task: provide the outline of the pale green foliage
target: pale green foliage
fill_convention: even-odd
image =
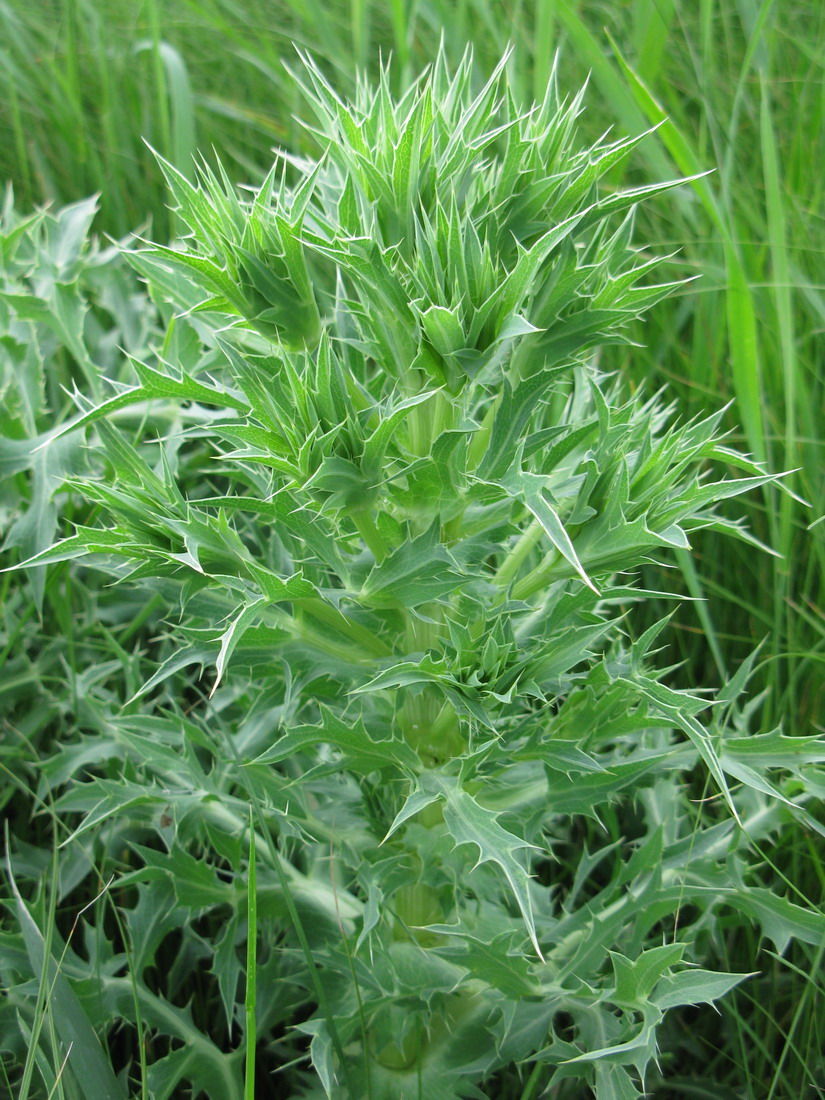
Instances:
[[[43,449],[49,423],[73,410],[72,402],[60,390],[74,380],[65,368],[68,359],[79,373],[86,390],[99,397],[101,375],[117,372],[118,345],[136,353],[143,352],[153,314],[142,297],[135,303],[135,280],[125,271],[115,249],[90,248],[87,236],[98,205],[93,198],[65,208],[55,215],[42,210],[23,218],[14,211],[11,190],[7,190],[0,215],[0,476],[4,484],[0,500],[0,523],[6,547],[18,547],[24,559],[52,545],[57,529],[57,509],[52,498],[58,483],[76,466],[80,440],[78,435]],[[30,577],[38,609],[43,607],[44,570],[33,570]],[[29,501],[20,509],[20,485],[11,480],[24,471],[30,472]]]
[[[790,812],[803,818],[825,753],[821,740],[753,737],[736,701],[750,668],[715,703],[654,659],[668,620],[638,632],[633,605],[665,596],[635,586],[637,572],[709,526],[750,538],[719,504],[772,478],[719,440],[720,414],[683,423],[654,395],[631,394],[599,370],[597,347],[627,339],[627,324],[675,284],[652,281],[660,261],[631,247],[635,204],[674,185],[668,182],[614,192],[601,179],[642,138],[577,147],[575,125],[582,98],[560,101],[554,80],[540,106],[521,112],[500,69],[475,93],[470,56],[452,73],[442,58],[398,101],[385,78],[343,104],[310,59],[300,77],[321,151],[313,163],[284,156],[262,187],[243,199],[224,177],[204,170],[195,185],[166,165],[179,220],[191,233],[178,244],[131,253],[170,328],[157,356],[133,359],[134,379],[78,401],[79,415],[49,441],[95,425],[91,474],[62,481],[103,516],[30,560],[39,565],[95,554],[114,578],[162,596],[174,638],[151,679],[133,684],[126,706],[101,690],[84,700],[84,723],[96,736],[63,748],[42,766],[42,785],[74,827],[71,844],[128,845],[136,866],[117,880],[139,898],[126,913],[131,971],[145,1026],[185,1043],[148,1067],[150,1096],[168,1097],[183,1079],[217,1097],[240,1097],[243,1044],[227,1053],[143,983],[166,931],[198,915],[220,922],[220,935],[184,938],[190,966],[208,958],[228,1028],[248,1026],[238,988],[248,898],[239,871],[249,853],[248,803],[255,809],[258,1037],[301,1018],[318,1083],[300,1077],[300,1094],[387,1100],[479,1096],[492,1075],[533,1062],[563,1098],[591,1088],[598,1100],[641,1096],[670,1009],[716,1001],[745,976],[705,968],[715,920],[728,906],[746,914],[781,951],[792,936],[810,944],[825,933],[825,919],[749,882],[747,843],[773,835]],[[132,1013],[124,963],[98,920],[96,1012],[104,1020]],[[167,690],[189,665],[210,668],[192,703]],[[717,796],[715,806],[696,811],[683,794],[695,775]],[[151,410],[158,400],[177,410],[161,434]],[[579,845],[589,818],[604,841],[591,851]],[[134,408],[141,418],[130,434],[111,421]],[[9,946],[4,966],[19,976],[26,968]],[[77,977],[83,965],[70,951],[66,971]],[[282,1060],[301,1049],[292,1032]]]

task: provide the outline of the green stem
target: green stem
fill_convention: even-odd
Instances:
[[[545,556],[540,564],[513,586],[512,593],[513,597],[518,600],[526,600],[552,582],[554,569],[560,556],[556,551],[550,551]]]
[[[142,627],[155,611],[164,605],[163,597],[159,594],[155,594],[144,606],[141,610],[119,637],[118,640],[120,645],[124,646],[129,639]]]
[[[392,655],[392,649],[376,635],[374,631],[351,620],[331,605],[319,600],[314,600],[307,607],[307,611],[312,617],[333,627],[342,633],[351,638],[370,652],[378,656],[388,656]]]
[[[475,434],[470,445],[468,453],[468,470],[476,470],[480,464],[488,445],[496,413],[499,407],[501,398],[497,397],[490,405],[478,430]]]
[[[359,533],[374,556],[377,562],[382,561],[388,554],[389,550],[377,526],[373,515],[368,512],[358,512],[352,514],[352,518]]]
[[[431,451],[433,442],[446,430],[454,427],[462,406],[459,398],[452,398],[442,390],[435,392],[431,398],[412,408],[407,417],[409,432],[409,447],[412,453],[420,457],[426,457]],[[413,396],[421,392],[425,387],[426,380],[421,375],[419,371],[404,386],[405,396]]]
[[[415,928],[443,920],[444,914],[438,898],[438,893],[433,887],[425,883],[417,882],[401,886],[394,896],[393,904],[399,924],[404,936],[412,934],[415,939]]]
[[[441,639],[440,609],[438,605],[425,605],[418,609],[422,615],[431,616],[435,621],[429,621],[421,618],[411,612],[406,612],[406,639],[408,647],[411,652],[425,651],[435,646]]]
[[[522,1092],[521,1100],[531,1100],[535,1096],[543,1075],[547,1068],[546,1063],[536,1062]]]
[[[543,529],[538,520],[534,520],[528,528],[520,537],[510,553],[497,571],[494,578],[495,582],[503,586],[508,585],[514,578],[536,544],[540,541]]]
[[[406,423],[408,434],[408,449],[414,456],[422,456],[428,454],[429,448],[423,449],[427,441],[427,421],[420,404],[412,408],[406,418]],[[424,387],[425,380],[419,370],[410,370],[400,380],[401,387],[405,397],[410,398],[421,392]]]
[[[303,610],[305,615],[334,630],[361,648],[363,653],[354,652],[352,646],[330,636],[328,631],[319,630],[304,618],[282,612],[275,613],[280,625],[298,637],[321,650],[348,662],[359,661],[377,656],[382,657],[390,656],[392,651],[375,633],[349,619],[331,605],[319,600],[294,600],[294,606]]]
[[[432,419],[431,440],[435,440],[445,431],[455,427],[456,413],[459,407],[457,401],[451,399],[442,391],[435,396]]]

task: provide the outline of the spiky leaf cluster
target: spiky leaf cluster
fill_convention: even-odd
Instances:
[[[737,739],[707,720],[708,700],[699,690],[681,690],[652,658],[665,622],[635,630],[633,604],[655,595],[636,586],[639,569],[710,525],[749,538],[718,506],[769,477],[718,439],[719,416],[683,424],[656,397],[629,396],[597,367],[595,347],[627,338],[627,324],[673,285],[650,282],[659,261],[631,248],[634,207],[672,183],[613,193],[605,179],[641,138],[577,148],[574,126],[582,100],[560,101],[554,83],[541,104],[525,112],[512,99],[503,65],[476,91],[470,57],[452,74],[441,57],[408,93],[394,101],[386,77],[345,105],[309,59],[301,79],[319,152],[313,161],[284,157],[261,187],[243,199],[222,175],[205,170],[194,185],[166,166],[179,217],[192,233],[175,248],[149,248],[131,255],[159,301],[174,301],[203,345],[134,364],[135,384],[115,386],[105,402],[84,402],[72,429],[97,424],[103,476],[67,482],[100,506],[105,525],[85,527],[36,559],[40,564],[96,552],[117,577],[148,584],[182,609],[173,650],[135,697],[144,700],[188,666],[213,666],[202,712],[186,716],[175,699],[156,721],[128,712],[108,718],[112,750],[151,759],[149,786],[79,782],[58,806],[108,822],[127,793],[150,823],[159,807],[173,805],[182,837],[167,856],[141,849],[145,867],[131,878],[145,889],[167,875],[183,906],[242,914],[242,897],[214,871],[193,868],[181,846],[194,838],[225,860],[240,861],[247,801],[256,806],[269,918],[288,944],[278,957],[299,989],[312,1062],[327,1096],[466,1097],[499,1069],[537,1057],[558,1088],[591,1086],[600,1100],[636,1097],[657,1050],[656,1031],[670,1007],[718,999],[739,977],[693,969],[693,944],[715,906],[741,896],[720,871],[738,817],[757,816],[776,789],[745,763]],[[553,859],[573,845],[577,821],[610,821],[632,804],[643,828],[604,884],[599,866],[623,839],[595,854],[575,854],[573,877],[555,874]],[[162,397],[181,406],[180,431],[157,446],[129,441],[106,416]],[[728,807],[703,837],[699,864],[679,785],[699,763]],[[231,954],[223,940],[213,956],[225,1004],[233,999]],[[212,458],[194,475],[179,475],[181,448],[208,444]],[[667,921],[689,896],[694,924]],[[707,472],[720,461],[747,475],[728,479]]]

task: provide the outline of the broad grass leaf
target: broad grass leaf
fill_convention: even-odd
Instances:
[[[116,1078],[110,1061],[69,982],[61,972],[55,958],[45,959],[45,945],[43,936],[19,892],[9,860],[7,867],[10,887],[15,900],[15,909],[34,977],[43,976],[49,988],[47,998],[50,1003],[54,1025],[69,1054],[68,1065],[77,1082],[85,1089],[92,1089],[99,1100],[125,1100],[126,1095]]]

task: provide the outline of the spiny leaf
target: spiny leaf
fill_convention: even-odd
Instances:
[[[478,850],[477,865],[490,861],[500,868],[514,896],[525,923],[530,939],[537,954],[543,958],[537,937],[530,896],[528,872],[515,854],[520,848],[538,847],[510,833],[498,824],[496,813],[483,807],[463,789],[457,779],[442,773],[424,773],[420,782],[422,791],[435,791],[444,801],[443,811],[445,824],[456,845],[473,844]]]
[[[657,985],[652,999],[659,1008],[664,1010],[681,1005],[695,1005],[703,1003],[712,1003],[724,996],[735,986],[753,975],[747,974],[730,974],[698,969],[663,976]]]
[[[383,604],[417,607],[457,590],[463,581],[455,562],[438,540],[439,526],[435,522],[430,529],[418,538],[405,541],[384,560],[373,567],[358,598],[367,604],[379,605]]]
[[[222,635],[220,647],[216,660],[216,678],[210,693],[210,698],[215,694],[233,651],[246,630],[254,621],[262,607],[266,605],[269,599],[265,596],[241,607],[227,629]]]
[[[319,744],[328,744],[340,751],[346,766],[356,773],[365,775],[391,767],[414,773],[420,769],[420,761],[414,750],[403,741],[392,739],[378,740],[371,736],[360,717],[353,721],[345,721],[327,707],[322,707],[323,722],[316,726],[299,726],[288,730],[268,749],[249,763],[256,764],[269,764],[293,757],[297,753],[308,749]]]

